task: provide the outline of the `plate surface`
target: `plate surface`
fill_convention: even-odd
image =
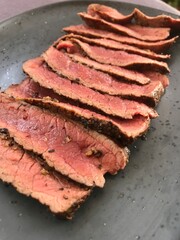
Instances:
[[[180,153],[179,149],[180,143],[180,85],[179,81],[180,77],[180,40],[170,49],[172,57],[169,63],[171,71],[170,77],[171,83],[157,110],[161,116],[157,119],[152,121],[151,127],[146,140],[139,140],[132,146],[130,161],[126,169],[115,176],[107,176],[107,182],[104,189],[95,189],[92,195],[79,210],[71,222],[60,220],[55,217],[43,206],[31,199],[23,196],[16,192],[13,188],[0,182],[0,240],[35,240],[39,239],[50,240],[58,239],[69,240],[135,240],[139,239],[148,240],[152,239],[161,240],[180,240]],[[3,89],[12,83],[16,83],[23,79],[22,62],[30,58],[37,56],[62,34],[61,29],[66,26],[80,23],[81,21],[76,13],[80,11],[84,11],[90,2],[88,1],[69,1],[43,7],[23,14],[13,18],[0,24],[0,44],[1,48],[0,61],[0,84]],[[131,12],[135,6],[130,4],[109,1],[105,4],[115,7],[125,14]],[[149,15],[153,15],[160,14],[159,10],[136,6]]]

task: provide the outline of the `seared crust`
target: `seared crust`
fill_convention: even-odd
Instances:
[[[137,138],[146,133],[149,127],[150,123],[150,119],[139,116],[136,117],[131,120],[126,120],[118,118],[114,118],[100,114],[87,107],[79,106],[74,102],[70,102],[52,91],[42,87],[30,79],[26,79],[19,84],[10,86],[6,91],[6,93],[16,98],[21,99],[35,105],[46,108],[57,113],[63,114],[74,120],[79,122],[85,126],[85,128],[91,128],[110,137],[115,140],[119,142],[123,145],[129,144]]]

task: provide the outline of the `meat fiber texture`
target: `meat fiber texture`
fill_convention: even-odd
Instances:
[[[136,39],[132,37],[122,35],[106,30],[97,29],[86,25],[80,24],[78,25],[72,25],[68,27],[63,28],[64,31],[68,33],[72,33],[91,38],[95,38],[102,39],[108,39],[125,44],[138,47],[140,49],[148,49],[154,52],[159,53],[165,52],[172,44],[174,44],[178,37],[174,37],[166,40],[164,40],[153,42],[149,42],[141,40]]]
[[[48,65],[59,74],[60,74],[72,81],[77,82],[77,81],[81,84],[87,87],[109,94],[109,95],[120,96],[131,99],[139,99],[145,100],[150,103],[154,106],[160,99],[164,91],[162,83],[157,81],[153,81],[148,84],[141,86],[118,81],[113,77],[107,74],[101,72],[79,63],[73,61],[70,57],[54,48],[50,47],[43,55],[44,58]]]
[[[44,62],[43,58],[37,58],[29,60],[23,64],[23,69],[33,80],[37,82],[44,87],[52,89],[57,93],[64,96],[74,100],[77,100],[83,103],[93,107],[105,113],[106,114],[127,119],[132,119],[134,116],[139,115],[146,117],[155,118],[158,116],[157,112],[153,109],[142,103],[135,101],[124,99],[106,94],[102,94],[87,87],[76,83],[72,82],[66,78],[62,77],[54,72],[50,69],[48,67]]]
[[[19,146],[8,136],[2,133],[5,129],[1,129],[0,140],[0,179],[5,182],[10,183],[17,189],[17,191],[27,196],[29,196],[37,200],[41,203],[49,207],[52,212],[56,214],[64,216],[69,219],[71,219],[75,210],[79,207],[82,202],[87,198],[91,191],[89,189],[79,185],[76,183],[66,178],[48,167],[36,156],[31,155],[26,152]]]
[[[105,39],[100,39],[88,38],[80,35],[70,34],[69,35],[65,35],[65,36],[61,38],[61,40],[72,39],[78,39],[83,42],[89,43],[90,44],[104,47],[110,49],[117,50],[121,50],[130,53],[134,54],[138,54],[142,56],[147,57],[151,59],[160,60],[167,60],[171,56],[167,54],[165,55],[161,54],[157,54],[152,51],[148,50],[139,49],[139,48],[122,43],[114,41],[115,40]]]
[[[86,24],[91,27],[99,28],[99,29],[111,31],[117,33],[140,40],[153,42],[161,40],[164,40],[169,37],[170,33],[170,28],[158,28],[144,27],[137,25],[130,24],[125,26],[109,22],[96,16],[96,17],[86,13],[79,13],[79,15]]]
[[[124,168],[128,160],[128,152],[126,148],[122,148],[115,144],[115,143],[104,136],[90,130],[86,130],[81,126],[71,121],[67,121],[64,117],[56,115],[47,111],[20,101],[16,101],[12,98],[10,98],[3,94],[0,95],[0,128],[7,128],[11,137],[15,138],[15,141],[26,149],[34,152],[42,156],[49,166],[54,168],[62,174],[80,183],[90,186],[96,186],[103,187],[105,183],[104,174],[108,172],[115,175],[119,170]]]
[[[169,84],[169,80],[166,74],[170,71],[167,62],[171,55],[165,51],[177,40],[178,36],[171,36],[172,31],[179,32],[179,20],[171,17],[162,15],[153,17],[146,15],[137,9],[126,15],[108,6],[93,3],[89,5],[86,12],[78,13],[85,24],[71,26],[63,28],[68,34],[55,41],[49,48],[44,50],[41,56],[27,61],[23,65],[23,70],[27,74],[27,78],[19,84],[10,86],[5,92],[0,94],[0,148],[1,152],[0,163],[0,180],[11,183],[19,192],[36,199],[41,203],[46,205],[53,213],[63,215],[68,218],[72,218],[73,213],[88,196],[94,186],[103,187],[105,183],[105,173],[115,174],[127,165],[129,154],[127,145],[147,132],[150,125],[150,119],[158,117],[158,113],[153,107],[158,104],[166,88]]]
[[[146,133],[149,127],[150,119],[146,117],[139,116],[135,117],[131,120],[127,120],[119,118],[115,118],[108,116],[103,115],[85,107],[81,107],[74,102],[68,103],[70,101],[57,94],[52,90],[42,87],[37,83],[27,78],[19,84],[11,85],[6,91],[6,93],[19,99],[21,99],[30,103],[50,109],[65,115],[72,119],[82,123],[85,127],[89,127],[114,139],[121,141],[121,144],[126,144],[132,141]]]
[[[72,39],[72,42],[76,43],[79,47],[81,51],[91,59],[103,64],[110,64],[110,65],[122,67],[132,69],[139,69],[141,68],[150,70],[154,69],[156,71],[164,72],[166,73],[170,71],[168,67],[167,63],[160,61],[155,60],[135,54],[130,54],[124,51],[119,50],[119,51],[115,50],[107,49],[103,47],[93,46],[81,41],[77,39]],[[72,52],[73,53],[77,51],[77,52],[80,50],[72,45],[72,51],[70,47],[70,52]],[[59,47],[60,49],[60,44]]]

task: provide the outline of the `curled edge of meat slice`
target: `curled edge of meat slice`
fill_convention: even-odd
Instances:
[[[136,23],[143,26],[154,27],[169,27],[173,30],[180,31],[180,19],[176,19],[170,16],[164,14],[162,15],[154,16],[156,17],[149,16],[145,14],[141,11],[139,9],[135,8],[134,11],[134,16]]]
[[[168,48],[170,48],[173,43],[175,43],[178,38],[178,36],[165,40],[160,41],[156,42],[148,42],[136,39],[131,37],[120,35],[116,33],[110,32],[111,31],[97,29],[86,25],[80,24],[78,25],[72,25],[68,27],[63,28],[64,31],[68,33],[72,33],[80,35],[91,38],[95,38],[99,39],[103,38],[104,39],[110,39],[115,41],[118,42],[127,44],[131,46],[135,46],[141,49],[148,49],[154,52],[159,53],[165,52]]]
[[[96,16],[96,14],[100,16],[102,18],[108,21],[112,21],[111,22],[123,24],[130,23],[134,15],[134,12],[131,13],[127,15],[124,15],[114,8],[105,5],[99,4],[90,4],[87,9],[87,13],[91,15],[91,14]]]

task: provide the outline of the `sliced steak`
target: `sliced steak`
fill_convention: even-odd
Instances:
[[[130,69],[142,69],[155,70],[163,72],[168,72],[170,71],[168,67],[167,63],[143,57],[136,54],[130,54],[124,51],[117,50],[119,51],[103,48],[105,47],[92,46],[77,39],[71,39],[71,42],[75,44],[73,45],[69,44],[67,48],[68,52],[74,53],[82,52],[90,58],[100,63],[123,67]],[[65,45],[62,40],[62,47],[61,45],[61,41],[58,45],[58,48],[65,48]]]
[[[94,17],[86,13],[81,12],[83,13],[77,13],[88,26],[93,27],[104,30],[106,30],[118,33],[123,35],[132,37],[140,40],[152,42],[167,39],[170,33],[170,28],[156,28],[144,27],[136,25],[132,25],[134,24],[124,26],[106,21],[100,18]]]
[[[169,81],[168,77],[164,74],[158,73],[160,72],[150,71],[143,71],[143,74],[151,79],[151,81],[160,81],[162,84],[164,88],[165,88],[169,86]]]
[[[170,55],[157,54],[149,50],[146,50],[140,49],[136,47],[128,45],[123,43],[117,42],[113,40],[107,39],[96,39],[84,37],[80,35],[69,34],[62,37],[61,40],[64,40],[73,38],[81,40],[83,42],[87,43],[91,45],[95,45],[104,47],[110,49],[117,50],[121,50],[129,53],[136,54],[140,55],[141,56],[147,57],[151,59],[160,60],[166,60],[171,57],[170,56]],[[58,46],[57,47],[58,49]]]
[[[142,71],[142,73],[137,71],[130,70],[123,68],[115,66],[104,64],[97,63],[96,61],[92,60],[87,57],[85,57],[81,54],[79,53],[75,54],[68,54],[69,58],[70,57],[75,61],[83,64],[98,70],[109,74],[113,76],[117,79],[123,81],[127,81],[130,83],[135,83],[139,85],[144,85],[150,82],[151,81],[160,81],[162,84],[165,89],[169,84],[169,80],[167,76],[158,72],[152,71]],[[134,79],[133,77],[134,75]]]
[[[143,74],[139,72],[115,66],[104,64],[102,64],[83,56],[84,55],[78,54],[80,53],[76,54],[75,53],[73,54],[68,54],[68,56],[72,58],[74,62],[75,61],[81,63],[95,69],[109,74],[115,77],[119,80],[131,83],[135,83],[140,85],[144,85],[150,82],[150,78],[147,77]]]
[[[134,12],[130,13],[132,14],[126,15],[126,16],[122,14],[115,9],[108,6],[107,6],[100,4],[90,4],[87,9],[88,14],[92,15],[93,16],[99,15],[102,18],[108,21],[116,23],[125,24],[131,22],[132,19],[134,15]]]
[[[39,98],[41,99],[45,97],[49,97],[50,99],[64,103],[65,102],[67,103],[68,101],[61,95],[59,95],[52,90],[41,86],[39,84],[28,77],[26,78],[18,84],[13,84],[8,87],[5,91],[6,94],[12,96],[17,99],[24,98]]]
[[[70,118],[83,124],[86,128],[90,128],[95,130],[100,133],[112,138],[116,142],[121,143],[121,146],[126,146],[131,143],[137,138],[143,135],[148,131],[150,124],[150,119],[147,117],[143,117],[139,115],[134,117],[133,119],[123,119],[105,116],[87,109],[83,109],[79,107],[70,105],[65,103],[55,102],[50,99],[46,98],[42,99],[28,98],[23,100],[31,104],[49,109],[54,112],[64,114]]]
[[[10,183],[17,189],[17,191],[27,196],[29,196],[37,200],[41,203],[49,207],[52,212],[56,214],[65,216],[66,218],[71,219],[75,210],[79,207],[82,202],[87,198],[90,193],[90,190],[77,184],[69,179],[54,171],[45,165],[39,157],[31,155],[27,153],[11,139],[6,135],[0,134],[0,179],[5,182]]]
[[[180,31],[180,19],[176,19],[170,16],[164,15],[159,15],[154,17],[146,15],[138,9],[136,8],[134,11],[134,17],[137,24],[139,24],[143,26],[154,27],[169,27],[175,30]]]
[[[70,104],[67,102],[61,102],[64,101],[63,97],[57,94],[53,91],[42,87],[37,83],[27,78],[19,84],[11,85],[6,91],[6,93],[16,98],[20,98],[31,103],[48,108],[52,111],[59,112],[60,114],[64,114],[70,118],[74,120],[78,121],[83,124],[87,128],[91,128],[105,135],[109,136],[114,139],[120,140],[122,144],[126,144],[132,142],[133,140],[147,132],[150,124],[150,119],[146,117],[137,116],[130,120],[126,120],[118,118],[111,117],[100,114],[89,109],[87,109],[74,105]],[[37,99],[42,99],[40,101]]]
[[[79,81],[78,82],[83,85],[90,88],[106,93],[110,95],[119,96],[130,99],[135,99],[140,101],[144,101],[151,106],[155,106],[159,101],[164,91],[164,89],[161,82],[155,81],[143,86],[118,81],[113,77],[109,75],[93,69],[76,62],[72,61],[70,57],[69,57],[64,53],[58,50],[51,46],[43,55],[44,59],[47,63],[54,71],[63,76],[75,82]]]
[[[41,86],[46,87],[53,90],[57,93],[64,96],[74,100],[78,100],[83,103],[96,108],[107,114],[114,116],[128,119],[132,119],[136,115],[149,116],[154,118],[158,116],[155,110],[145,105],[145,104],[134,101],[123,99],[105,94],[104,95],[86,87],[85,86],[74,83],[69,80],[59,76],[55,73],[51,71],[44,62],[43,58],[35,58],[37,59],[32,59],[24,63],[23,66],[24,71],[36,82],[38,82]]]
[[[122,43],[130,45],[135,46],[141,49],[148,49],[157,53],[161,53],[165,51],[175,42],[178,37],[176,37],[166,40],[155,42],[147,42],[130,37],[120,35],[116,33],[111,32],[111,31],[96,29],[95,28],[80,24],[81,25],[74,25],[67,27],[63,28],[64,31],[68,33],[72,33],[77,34],[88,37],[95,38],[109,39]]]
[[[15,101],[11,96],[11,98],[1,93],[0,98],[0,128],[4,129],[4,128],[8,129],[10,135],[19,145],[23,146],[24,149],[29,150],[41,155],[43,159],[47,162],[49,166],[54,168],[62,174],[80,183],[90,186],[96,186],[103,187],[105,182],[104,175],[107,171],[112,174],[116,174],[119,170],[124,168],[128,160],[127,148],[122,148],[115,144],[115,143],[104,136],[94,131],[87,130],[82,126],[74,122],[69,121],[63,116],[51,113],[50,111],[37,107],[21,101]]]

